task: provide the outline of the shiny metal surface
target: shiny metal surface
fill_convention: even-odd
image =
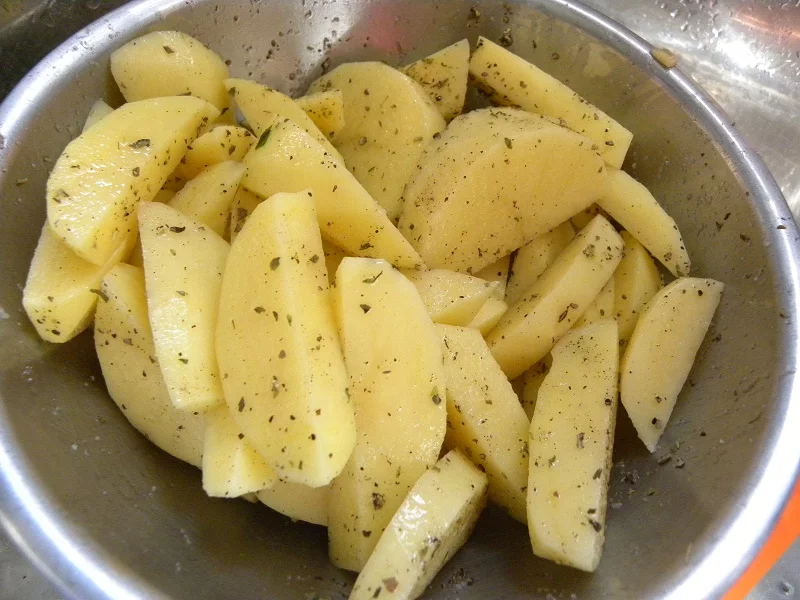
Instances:
[[[148,0],[126,7],[68,42],[35,71],[0,110],[0,304],[9,318],[0,321],[0,452],[2,521],[11,536],[64,591],[80,598],[239,597],[345,597],[352,578],[327,565],[323,530],[292,524],[262,508],[201,497],[198,473],[163,456],[132,431],[105,396],[87,335],[66,348],[39,343],[19,308],[20,288],[43,214],[43,186],[49,166],[79,126],[93,100],[108,91],[107,52],[145,28],[175,27],[193,33],[232,60],[234,74],[258,78],[286,90],[301,89],[328,52],[333,61],[377,57],[404,63],[465,35],[513,36],[512,49],[561,77],[635,131],[629,168],[656,192],[680,224],[699,272],[728,283],[724,304],[659,452],[682,458],[661,467],[635,442],[628,420],[622,417],[616,450],[607,549],[598,573],[589,577],[531,557],[525,530],[493,511],[480,525],[475,537],[434,582],[431,598],[523,598],[714,597],[729,584],[769,525],[795,473],[800,454],[797,370],[798,309],[797,232],[764,166],[742,143],[734,126],[677,70],[667,72],[650,60],[648,45],[579,4],[558,0],[500,4],[476,1],[482,18],[468,19],[470,3],[458,1],[294,2],[189,2]],[[633,21],[662,5],[605,2],[603,8]],[[697,54],[712,62],[714,48]]]

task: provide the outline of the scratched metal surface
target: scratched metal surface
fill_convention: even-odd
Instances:
[[[585,0],[654,44],[670,48],[680,56],[682,68],[711,93],[726,110],[749,141],[762,155],[778,181],[796,216],[800,213],[800,100],[800,1],[703,0]],[[60,41],[106,12],[124,3],[119,0],[1,0],[0,8],[0,100],[7,94],[19,78]],[[10,541],[0,534],[0,597],[12,600],[54,600],[60,597],[38,572],[17,553]],[[797,597],[797,574],[800,570],[800,547],[796,544],[752,595],[752,599]]]

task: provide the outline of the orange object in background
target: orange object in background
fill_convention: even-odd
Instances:
[[[800,535],[800,481],[798,481],[792,495],[783,512],[772,534],[757,556],[742,576],[726,595],[723,600],[742,600],[764,577]]]

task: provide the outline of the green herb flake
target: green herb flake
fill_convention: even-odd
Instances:
[[[254,149],[258,149],[264,146],[267,142],[269,138],[271,132],[271,128],[264,131],[261,135]],[[231,93],[235,93],[235,88],[233,88]]]

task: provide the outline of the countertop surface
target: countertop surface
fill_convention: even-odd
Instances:
[[[656,45],[669,48],[680,57],[680,67],[714,96],[771,169],[795,215],[800,215],[800,33],[800,0],[584,0]],[[125,2],[118,0],[0,0],[0,100],[6,95],[21,77],[54,47],[80,28]],[[62,600],[60,596],[27,559],[21,556],[7,537],[0,533],[0,598],[8,600]],[[753,600],[800,598],[800,540],[797,540],[747,598]]]

